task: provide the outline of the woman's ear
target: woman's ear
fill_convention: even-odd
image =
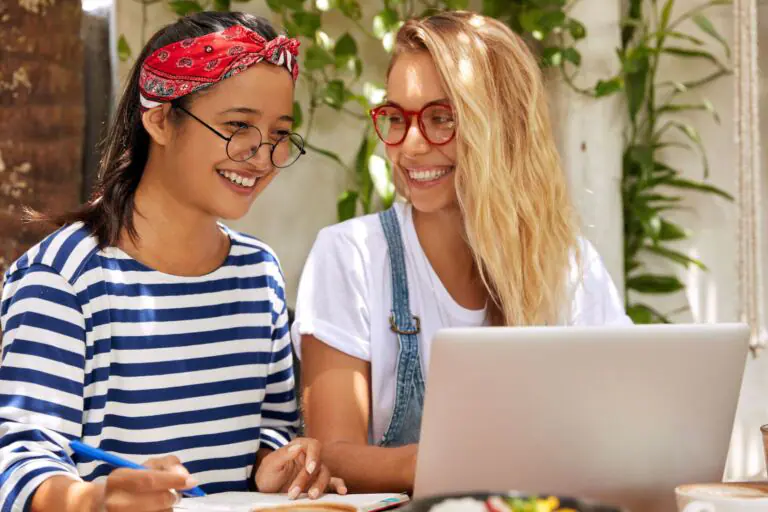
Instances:
[[[171,137],[171,130],[173,126],[170,119],[170,115],[171,107],[169,103],[162,106],[150,109],[142,114],[142,122],[144,127],[154,142],[162,146],[167,145]]]

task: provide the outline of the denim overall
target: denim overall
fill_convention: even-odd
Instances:
[[[399,346],[399,352],[396,370],[396,389],[393,413],[388,427],[379,445],[392,447],[415,443],[419,441],[424,398],[424,382],[422,373],[419,346],[420,321],[418,317],[411,314],[404,251],[400,227],[396,212],[393,208],[379,214],[379,218],[387,241],[392,279],[392,312],[390,318],[391,330],[397,334]]]

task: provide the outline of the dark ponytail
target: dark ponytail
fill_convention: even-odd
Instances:
[[[256,32],[268,40],[276,38],[278,34],[265,18],[238,12],[225,13],[213,12],[202,12],[185,17],[157,32],[148,42],[139,55],[130,73],[126,87],[102,144],[103,148],[98,177],[92,199],[77,210],[51,218],[33,212],[29,214],[30,220],[45,220],[59,226],[81,221],[95,235],[101,247],[117,245],[123,228],[134,239],[138,237],[133,222],[135,194],[148,159],[151,138],[142,125],[139,94],[139,79],[142,62],[156,49],[178,41],[224,30],[233,25],[240,24]],[[180,98],[182,103],[189,98]]]

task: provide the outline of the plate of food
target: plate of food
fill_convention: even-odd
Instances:
[[[400,510],[403,512],[627,512],[617,507],[564,496],[551,495],[545,493],[536,495],[522,493],[510,492],[508,493],[481,493],[454,495],[444,495],[414,500],[408,505]]]

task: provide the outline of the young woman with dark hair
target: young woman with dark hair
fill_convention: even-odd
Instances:
[[[298,42],[278,35],[265,19],[241,13],[200,13],[182,19],[154,34],[138,58],[106,139],[98,186],[93,198],[79,210],[53,219],[61,228],[22,256],[5,273],[0,307],[3,355],[0,371],[0,507],[4,511],[170,511],[180,491],[199,484],[208,493],[254,489],[315,497],[330,488],[345,493],[343,481],[333,479],[321,461],[318,441],[294,438],[298,423],[283,277],[277,258],[267,244],[224,227],[218,220],[241,218],[280,169],[289,166],[304,153],[302,138],[291,131]],[[119,469],[73,454],[68,445],[76,439],[152,468],[147,471]]]

